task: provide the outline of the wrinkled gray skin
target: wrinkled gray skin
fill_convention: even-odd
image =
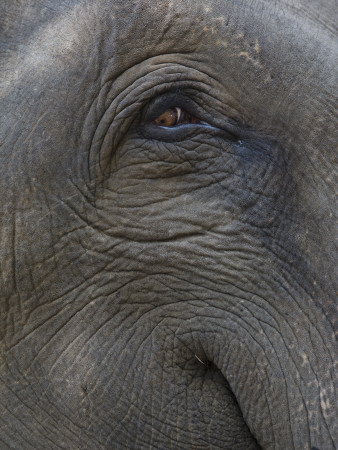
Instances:
[[[0,448],[5,449],[308,449],[337,449],[337,302],[335,294],[334,199],[336,135],[335,94],[338,66],[334,0],[215,0],[131,1],[103,0],[23,1],[1,0],[1,134],[0,195],[1,289]],[[177,105],[202,122],[165,128],[152,123],[159,114]]]

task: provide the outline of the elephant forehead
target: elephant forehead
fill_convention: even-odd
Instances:
[[[85,2],[73,1],[67,9],[61,9],[53,15],[53,19],[34,27],[29,39],[29,44],[25,43],[24,56],[13,58],[13,62],[24,68],[25,76],[30,74],[42,78],[46,77],[46,71],[61,73],[69,64],[73,65],[82,58],[89,64],[117,66],[119,73],[151,56],[176,53],[193,54],[197,64],[202,62],[201,54],[208,67],[216,64],[218,72],[220,61],[215,58],[215,52],[226,58],[235,57],[253,69],[266,69],[261,57],[261,49],[267,46],[274,49],[269,55],[269,60],[278,60],[280,67],[284,56],[294,54],[299,64],[309,51],[309,45],[313,46],[315,42],[327,43],[328,39],[320,39],[320,34],[326,32],[327,28],[300,7],[290,6],[285,2],[276,2],[272,5],[262,0],[251,2],[222,1],[218,0],[198,1],[187,0],[183,2],[175,0],[155,3],[147,0],[134,0],[127,3],[119,1],[105,0],[98,0],[94,2]],[[318,39],[313,39],[313,29],[315,28]],[[92,53],[101,56],[96,58],[89,58]],[[227,59],[225,62],[227,67],[233,63]],[[8,84],[14,82],[12,74]],[[320,55],[311,53],[313,59]],[[283,29],[283,41],[279,31]],[[312,40],[308,39],[311,32]]]
[[[50,67],[56,72],[60,72],[68,67],[70,60],[66,58],[78,56],[72,61],[73,65],[82,58],[88,56],[92,52],[108,52],[102,56],[116,57],[119,53],[125,55],[130,62],[130,54],[125,53],[133,49],[137,52],[142,54],[142,59],[147,56],[147,51],[153,48],[158,42],[167,40],[167,47],[173,48],[175,44],[172,39],[179,41],[184,38],[187,44],[187,31],[195,32],[198,27],[193,26],[201,21],[201,11],[197,4],[185,2],[181,5],[179,13],[173,12],[174,2],[163,2],[156,4],[152,2],[138,1],[132,1],[125,3],[120,1],[100,0],[90,2],[70,1],[67,8],[56,7],[51,17],[47,17],[36,24],[32,13],[25,11],[27,21],[32,23],[25,45],[13,51],[13,63],[18,67],[17,74],[22,72],[23,68],[28,75],[34,68],[34,76],[42,79],[46,74],[44,70]],[[16,29],[15,24],[11,24],[14,33]],[[20,53],[19,60],[16,53]],[[54,66],[57,61],[59,66]]]

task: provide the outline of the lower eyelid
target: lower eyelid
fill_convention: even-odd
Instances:
[[[208,128],[216,130],[219,129],[205,122],[201,121],[198,123],[187,123],[179,124],[175,126],[171,127],[160,126],[156,126],[156,128],[159,128],[165,130],[169,130],[172,132],[173,132],[178,129],[176,128],[188,127],[192,127],[201,126],[204,128]]]

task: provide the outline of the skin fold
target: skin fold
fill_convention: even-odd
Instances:
[[[338,327],[336,268],[336,135],[337,37],[334,0],[190,0],[178,1],[120,0],[3,1],[0,7],[0,352],[0,447],[4,449],[334,449],[338,447],[337,397]],[[170,126],[160,126],[164,113]]]

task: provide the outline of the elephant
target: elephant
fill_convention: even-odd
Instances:
[[[0,290],[1,294],[0,441],[1,449],[292,449],[325,450],[338,448],[337,370],[338,356],[337,335],[338,327],[335,230],[336,136],[337,37],[334,0],[175,0],[154,2],[149,0],[2,0],[0,8],[1,40]]]

